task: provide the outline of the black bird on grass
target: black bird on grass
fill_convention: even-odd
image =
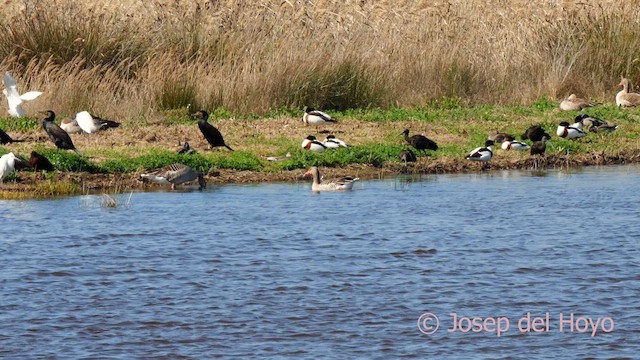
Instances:
[[[47,158],[40,154],[35,151],[32,151],[30,155],[29,163],[32,168],[37,171],[40,170],[51,171],[55,170],[53,165]]]
[[[44,115],[43,122],[43,128],[47,133],[51,141],[55,144],[57,148],[62,149],[74,150],[78,155],[82,155],[75,147],[68,133],[62,129],[56,124],[54,122],[56,114],[51,110],[43,111],[38,113]]]
[[[0,130],[0,144],[6,144],[16,142],[22,142],[25,140],[15,140],[10,137],[6,132],[1,129]]]
[[[539,141],[541,141],[545,136],[549,139],[552,137],[543,129],[541,125],[533,125],[527,129],[520,137],[524,140],[528,139],[534,142]]]
[[[209,116],[208,112],[204,110],[201,110],[190,116],[198,121],[198,126],[203,135],[210,145],[210,149],[213,149],[215,147],[225,147],[232,151],[234,151],[231,147],[226,144],[220,131],[212,125],[207,121]]]
[[[414,135],[410,137],[408,136],[409,132],[409,129],[405,129],[402,133],[406,141],[415,148],[420,151],[431,150],[435,151],[438,149],[438,145],[433,141],[422,135]]]

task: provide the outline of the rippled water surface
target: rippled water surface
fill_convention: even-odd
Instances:
[[[282,184],[213,186],[206,191],[137,193],[119,196],[117,208],[102,208],[100,195],[40,201],[0,201],[0,358],[207,358],[231,356],[253,357],[348,358],[536,358],[637,357],[640,351],[640,167],[624,166],[538,173],[505,171],[485,174],[435,175],[359,182],[353,192],[312,194],[309,184]]]

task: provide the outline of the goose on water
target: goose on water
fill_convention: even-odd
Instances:
[[[305,177],[312,176],[313,180],[312,187],[312,191],[341,191],[350,190],[353,188],[354,182],[360,179],[356,177],[343,177],[331,180],[321,180],[320,172],[318,168],[314,166],[309,169],[304,175]]]

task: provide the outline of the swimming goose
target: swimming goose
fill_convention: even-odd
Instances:
[[[542,127],[541,125],[531,125],[521,136],[522,140],[526,140],[528,139],[535,142],[536,141],[540,141],[545,136],[550,139],[551,137]]]
[[[73,134],[82,133],[83,131],[76,120],[77,119],[65,118],[61,121],[60,127],[64,130],[69,134]]]
[[[465,159],[482,162],[481,170],[485,170],[488,166],[487,162],[491,160],[493,154],[492,147],[495,143],[491,140],[487,140],[484,147],[480,147],[476,148],[466,155]]]
[[[171,189],[175,191],[175,186],[180,184],[198,179],[199,185],[199,191],[206,187],[206,183],[203,174],[194,170],[191,168],[183,164],[176,163],[150,172],[141,174],[141,178],[153,181],[160,184],[171,185]]]
[[[579,111],[585,108],[595,106],[596,104],[577,97],[575,94],[572,94],[560,102],[560,109],[566,111],[573,111],[575,110]]]
[[[52,163],[45,157],[35,151],[32,151],[30,155],[29,163],[31,167],[35,169],[36,171],[38,170],[53,171],[54,167]]]
[[[512,140],[514,141],[506,141],[502,142],[501,148],[504,150],[516,150],[523,151],[531,149],[529,148],[531,147],[527,144],[519,141]]]
[[[26,113],[22,107],[22,105],[25,101],[29,101],[34,99],[41,95],[43,92],[35,91],[30,91],[23,94],[19,94],[16,81],[10,74],[9,72],[5,72],[4,77],[4,81],[5,89],[3,89],[3,93],[7,99],[9,108],[8,112],[11,116],[16,117],[22,117],[26,115]]]
[[[348,147],[348,145],[344,141],[339,139],[334,136],[336,135],[328,135],[322,143],[327,147],[330,148],[336,149],[340,147]]]
[[[409,129],[405,129],[401,134],[403,134],[405,141],[411,145],[415,148],[420,151],[431,150],[435,151],[438,149],[438,145],[433,141],[429,139],[423,135],[414,135],[410,137],[408,136],[409,132]]]
[[[192,118],[198,120],[198,126],[201,132],[207,141],[210,145],[210,149],[217,147],[223,147],[223,146],[232,151],[234,151],[231,147],[226,144],[220,131],[215,127],[208,122],[209,114],[206,110],[201,110],[191,115]]]
[[[81,128],[83,132],[90,134],[105,129],[119,127],[119,123],[111,120],[103,119],[97,116],[91,114],[87,111],[82,111],[77,113],[75,119],[77,125]]]
[[[321,181],[321,176],[318,168],[314,166],[309,169],[304,175],[305,177],[309,176],[313,176],[312,191],[338,191],[351,190],[353,186],[354,182],[360,179],[356,177],[344,177],[332,180],[327,180]]]
[[[38,112],[44,116],[43,121],[43,128],[47,133],[51,141],[55,144],[57,148],[62,149],[68,149],[72,150],[78,154],[78,155],[82,155],[75,147],[68,133],[66,132],[56,124],[54,123],[55,117],[55,113],[51,110],[46,110],[48,111]]]
[[[623,77],[620,82],[617,86],[622,86],[623,89],[616,94],[616,102],[617,106],[622,107],[632,107],[640,104],[640,94],[632,92],[632,85],[629,79]]]
[[[318,152],[324,152],[327,148],[327,146],[321,142],[317,141],[315,136],[310,135],[302,141],[301,145],[304,149],[313,151]]]
[[[25,140],[15,140],[10,137],[6,132],[1,129],[0,130],[0,144],[5,144],[17,142],[22,142]]]
[[[303,122],[307,125],[314,125],[316,126],[328,123],[337,123],[337,120],[332,117],[328,114],[324,112],[317,110],[312,107],[307,107],[303,116]]]
[[[570,139],[575,139],[583,137],[587,134],[586,133],[580,129],[575,127],[570,126],[569,122],[564,121],[566,122],[561,122],[558,126],[556,133],[559,137]]]
[[[495,133],[491,134],[487,137],[487,140],[491,140],[495,143],[501,143],[505,141],[514,141],[516,136],[502,132],[497,131],[496,129]]]
[[[0,156],[0,182],[4,182],[2,181],[10,174],[15,171],[15,162],[17,158],[16,157],[11,151],[10,153]]]

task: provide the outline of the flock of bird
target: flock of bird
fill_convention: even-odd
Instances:
[[[119,127],[119,123],[96,116],[87,111],[78,112],[73,119],[63,119],[60,125],[55,123],[56,114],[51,110],[39,112],[42,116],[42,127],[51,141],[58,149],[71,150],[82,156],[81,152],[76,148],[69,134],[82,133],[88,134]],[[477,147],[466,155],[465,159],[481,163],[481,170],[486,169],[494,154],[493,147],[498,143],[503,150],[530,151],[531,155],[544,156],[547,142],[552,138],[540,125],[532,125],[521,136],[522,141],[518,141],[514,135],[497,131],[487,137],[484,146]],[[199,189],[207,187],[203,174],[183,164],[172,164],[165,167],[141,174],[142,179],[168,185],[174,190],[177,184],[198,180]],[[556,136],[568,139],[577,139],[586,136],[585,127],[592,132],[612,132],[618,127],[602,120],[583,113],[576,116],[572,124],[566,121],[561,122],[556,129]],[[0,157],[0,183],[9,174],[20,168],[33,168],[37,170],[53,171],[54,167],[48,159],[34,151],[28,161],[17,157],[11,152]],[[3,93],[7,99],[9,107],[8,113],[14,117],[22,117],[26,114],[22,106],[24,102],[36,99],[43,93],[33,90],[20,95],[15,79],[5,71]],[[199,130],[209,144],[209,148],[224,147],[231,151],[234,151],[225,141],[220,131],[208,122],[209,115],[207,111],[201,110],[190,116],[197,121]],[[351,190],[357,177],[345,177],[329,180],[323,179],[317,167],[313,167],[304,174],[313,178],[312,191],[331,190]],[[309,135],[301,143],[302,148],[310,151],[323,152],[329,149],[348,148],[346,142],[330,134],[321,142],[314,135]],[[429,151],[438,151],[438,145],[432,140],[420,134],[409,136],[410,130],[406,128],[401,134],[406,142],[419,153],[425,154]],[[640,94],[634,92],[630,81],[624,77],[619,84],[623,89],[616,94],[616,105],[624,107],[640,105]],[[336,119],[322,111],[307,106],[302,118],[304,125],[315,126],[317,131],[321,125],[338,123]],[[567,111],[581,111],[598,104],[578,98],[574,93],[560,102],[560,109]],[[405,164],[417,161],[416,153],[409,148],[400,152],[399,157]],[[12,138],[0,128],[0,145],[23,141]],[[178,153],[191,154],[196,151],[185,141]],[[288,154],[284,157],[268,157],[267,160],[274,161],[282,160],[292,156]],[[533,167],[537,167],[538,161],[536,157]],[[524,142],[526,140],[532,141],[531,145]]]

